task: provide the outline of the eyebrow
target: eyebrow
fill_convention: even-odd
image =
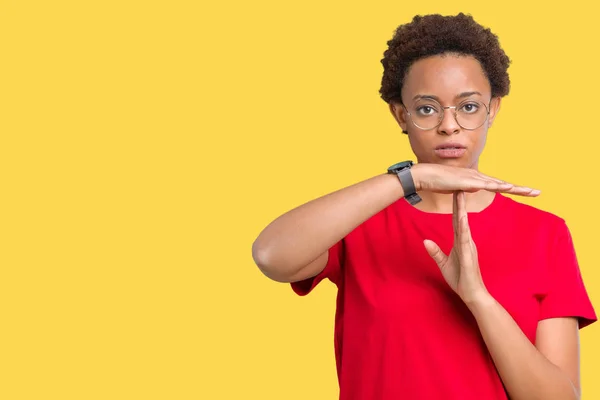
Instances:
[[[413,101],[415,101],[419,99],[431,99],[435,100],[439,102],[441,101],[438,97],[434,95],[424,94],[418,94],[420,95],[416,95],[413,99]],[[469,97],[473,95],[477,95],[482,96],[481,92],[475,91],[467,91],[469,92],[464,92],[459,94],[454,98],[464,98]]]

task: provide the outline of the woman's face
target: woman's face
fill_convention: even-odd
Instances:
[[[402,91],[402,102],[404,106],[398,102],[391,102],[390,109],[403,130],[407,132],[410,143],[418,162],[443,164],[478,169],[478,159],[485,145],[487,132],[499,110],[500,98],[491,98],[491,89],[490,84],[479,62],[471,56],[441,55],[419,60],[412,65],[407,73]],[[429,128],[436,125],[442,119],[437,127]]]

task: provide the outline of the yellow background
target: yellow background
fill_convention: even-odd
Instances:
[[[382,172],[391,163],[412,157],[407,142],[378,95],[383,51],[397,24],[408,22],[414,14],[467,12],[498,34],[513,63],[510,69],[512,89],[491,132],[481,165],[483,172],[543,190],[541,197],[524,201],[564,217],[572,229],[584,278],[595,307],[600,308],[600,272],[598,264],[598,179],[598,7],[592,0],[554,8],[546,2],[458,2],[238,1],[208,3],[188,1],[21,1],[0,1],[1,250],[0,255],[0,399],[335,399],[338,393],[333,352],[334,286],[326,283],[307,298],[296,297],[289,288],[263,278],[251,259],[251,242],[269,221],[298,204]],[[600,399],[600,324],[582,330],[582,377],[585,399]]]

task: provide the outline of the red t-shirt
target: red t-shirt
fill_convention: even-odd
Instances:
[[[314,278],[291,284],[298,295],[306,295],[326,277],[338,286],[334,344],[341,400],[404,399],[484,400],[507,399],[507,395],[472,314],[444,280],[438,267],[424,249],[423,239],[432,239],[448,255],[453,243],[452,214],[423,213],[402,198],[364,222],[329,250],[329,260],[324,270]],[[478,213],[469,213],[471,233],[478,250],[481,273],[488,290],[511,315],[529,339],[534,343],[538,321],[555,317],[578,317],[581,328],[597,320],[582,279],[570,233],[564,220],[552,214],[515,201],[498,193],[490,206]]]

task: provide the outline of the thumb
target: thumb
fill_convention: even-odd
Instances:
[[[428,253],[433,259],[437,264],[439,266],[440,266],[444,265],[447,259],[447,256],[445,255],[437,244],[430,240],[425,240],[424,245]]]

